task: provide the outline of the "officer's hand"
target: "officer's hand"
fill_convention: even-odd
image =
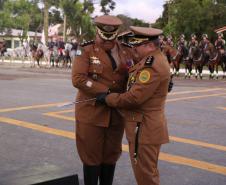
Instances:
[[[172,75],[168,86],[168,92],[171,92],[173,88],[174,83],[173,82],[172,78],[174,77]]]
[[[98,95],[97,95],[96,99],[96,103],[99,104],[106,105],[105,97],[106,99],[106,96],[110,93],[105,92],[107,93],[102,93]]]

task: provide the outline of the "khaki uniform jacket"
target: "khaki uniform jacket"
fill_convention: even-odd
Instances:
[[[170,68],[166,58],[159,49],[154,52],[150,53],[150,55],[137,64],[129,71],[130,75],[128,83],[128,91],[122,94],[114,93],[111,94],[106,97],[106,102],[109,106],[114,107],[123,108],[122,113],[125,119],[125,123],[126,133],[128,141],[134,143],[137,124],[138,122],[141,126],[139,133],[139,144],[160,144],[167,143],[169,139],[166,119],[164,113],[165,101],[167,96],[168,90],[168,86],[170,79]],[[151,56],[155,57],[152,65],[147,64],[150,60],[150,56]]]
[[[128,76],[128,72],[125,63],[129,60],[127,56],[128,54],[123,48],[122,46],[117,43],[115,50],[114,56],[116,56],[117,69],[113,71],[112,65],[110,59],[104,50],[98,44],[92,43],[82,48],[83,50],[80,56],[76,57],[72,69],[72,82],[74,86],[79,89],[77,94],[76,101],[80,101],[85,100],[96,97],[100,93],[106,92],[110,89],[111,92],[116,92],[121,93],[125,91],[126,87],[126,83]],[[104,105],[96,105],[95,100],[82,103],[80,103],[75,106],[75,110],[76,122],[81,122],[97,126],[107,127],[110,122],[110,118],[111,108]]]

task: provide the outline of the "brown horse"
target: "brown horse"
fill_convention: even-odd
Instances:
[[[182,45],[177,49],[180,51],[180,52],[182,56],[182,60],[184,64],[185,70],[185,78],[191,78],[192,72],[192,65],[193,61],[191,56],[190,53],[190,52],[186,46]]]
[[[184,63],[185,67],[185,78],[187,78],[187,76],[190,80],[192,73],[193,57],[193,52],[194,54],[193,50],[196,49],[192,46],[193,47],[190,47],[186,54],[183,58]]]
[[[208,57],[204,51],[199,47],[197,46],[196,48],[195,46],[191,52],[193,53],[191,54],[193,57],[193,62],[195,70],[195,77],[197,80],[199,75],[200,79],[204,78],[203,77],[202,73],[204,65],[208,62]]]
[[[72,62],[70,55],[70,51],[67,49],[64,50],[63,62],[63,66],[71,68]]]
[[[226,78],[226,54],[225,52],[222,56],[221,61],[221,66],[223,70],[223,79]]]
[[[38,49],[37,47],[33,45],[31,48],[31,52],[32,58],[34,62],[34,65],[32,66],[35,66],[35,60],[37,63],[38,67],[40,67],[40,61],[41,59],[44,55],[44,53],[42,49]]]
[[[180,62],[181,64],[182,58],[182,51],[180,50],[178,50],[173,47],[168,45],[164,45],[163,48],[163,52],[167,57],[169,63],[172,67],[173,73],[177,76],[179,76]]]
[[[217,80],[218,78],[218,69],[219,65],[221,66],[223,70],[224,70],[222,58],[222,56],[224,52],[221,52],[221,50],[213,49],[215,50],[211,51],[210,56],[208,63],[208,67],[210,72],[210,74],[209,78],[212,79],[214,78],[214,74],[216,71],[215,77],[216,75]]]
[[[0,41],[0,56],[4,56],[4,54],[7,50],[6,47],[6,43],[4,41]]]

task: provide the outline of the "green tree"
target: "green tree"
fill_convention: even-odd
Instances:
[[[0,0],[0,10],[4,9],[3,8],[3,7],[5,0]]]
[[[123,24],[121,27],[120,32],[126,31],[130,29],[128,28],[131,26],[138,26],[149,27],[149,23],[147,23],[142,20],[135,18],[131,18],[125,15],[121,14],[117,15],[117,17],[118,17],[122,20]]]
[[[20,0],[14,1],[16,0],[7,0],[5,1],[4,1],[2,10],[0,10],[0,18],[1,16],[0,22],[0,26],[3,30],[7,28],[15,28],[22,29],[23,31],[22,39],[26,39],[27,33],[31,26],[35,27],[39,25],[41,18],[41,14],[40,10],[37,5],[37,1]]]
[[[54,24],[63,23],[63,19],[61,13],[62,12],[58,9],[52,9],[49,13],[49,25]]]
[[[226,2],[222,0],[188,0],[184,1],[180,0],[168,0],[164,6],[163,15],[156,21],[155,25],[163,29],[166,34],[172,34],[177,37],[182,33],[189,37],[193,32],[200,36],[204,33],[206,33],[211,37],[209,38],[214,38],[215,35],[214,30],[219,27],[224,26],[226,21]]]
[[[70,1],[72,0],[62,0],[60,4],[65,16],[67,17],[67,24],[70,28],[71,26],[72,33],[74,36],[78,38],[78,40],[88,39],[92,38],[95,32],[94,28],[93,27],[91,15],[93,13],[94,9],[94,8],[93,4],[91,0],[84,0],[82,4],[79,0]]]
[[[162,16],[159,17],[154,24],[151,25],[154,27],[159,28],[163,28],[168,24],[169,18],[169,3],[165,3],[163,6],[163,11]]]

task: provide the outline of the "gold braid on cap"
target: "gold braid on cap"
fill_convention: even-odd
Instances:
[[[143,43],[144,42],[149,41],[149,38],[137,38],[135,37],[130,40],[129,41],[130,44],[133,45],[138,45]]]
[[[110,40],[108,41],[116,39],[116,38],[118,34],[118,30],[120,29],[116,29],[116,30],[111,32],[107,32],[102,30],[98,27],[95,28],[97,28],[97,32],[100,36],[101,38],[105,40]]]

